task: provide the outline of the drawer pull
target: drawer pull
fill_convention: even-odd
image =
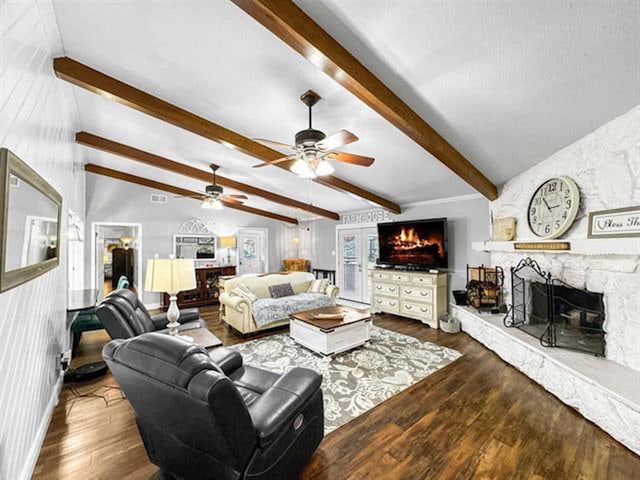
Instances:
[[[410,305],[405,305],[405,309],[411,310],[412,308],[412,306]]]
[[[396,303],[392,302],[388,302],[390,303],[390,306],[396,306]]]
[[[375,301],[379,304],[383,303],[382,302],[382,301],[378,299]]]
[[[394,292],[396,291],[395,287],[389,287],[389,291]]]
[[[407,294],[411,294],[412,292],[412,290],[404,290],[404,293]]]
[[[376,285],[376,289],[381,290],[382,288],[382,286]]]
[[[428,309],[424,308],[420,308],[421,312],[426,313],[429,311]]]
[[[428,296],[428,292],[420,292],[420,295],[423,296]]]

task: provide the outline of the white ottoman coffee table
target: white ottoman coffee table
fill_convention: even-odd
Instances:
[[[345,306],[334,306],[305,311],[290,315],[290,335],[295,342],[317,353],[324,355],[334,355],[361,346],[370,340],[371,315],[368,309],[357,309]],[[322,319],[315,317],[319,314],[334,314],[337,313],[344,313],[344,319]]]

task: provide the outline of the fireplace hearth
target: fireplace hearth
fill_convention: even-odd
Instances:
[[[557,279],[552,278],[551,274],[543,271],[535,261],[529,257],[520,261],[517,266],[511,268],[512,305],[504,320],[505,326],[517,328],[538,338],[544,347],[557,347],[586,352],[599,356],[605,356],[605,334],[603,327],[605,312],[602,294],[572,287]]]

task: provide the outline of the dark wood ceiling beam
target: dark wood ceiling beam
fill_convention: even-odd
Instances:
[[[263,161],[270,161],[283,157],[282,153],[263,145],[226,128],[129,85],[67,57],[54,59],[54,71],[59,78],[104,97],[211,140]],[[401,209],[399,205],[350,183],[333,176],[325,176],[314,181],[329,187],[356,195],[396,213],[400,213]],[[275,166],[288,170],[286,165]]]
[[[137,176],[93,164],[85,164],[85,171],[127,182],[178,195],[190,196],[199,194],[199,192],[189,190],[155,181],[150,179]],[[298,220],[294,218],[267,211],[237,203],[222,201],[225,207],[284,222],[294,224],[298,224]],[[203,195],[200,200],[205,197]]]
[[[296,5],[291,0],[232,0],[235,4],[328,75],[407,135],[466,182],[490,200],[495,200],[497,196],[497,187],[380,80]]]
[[[136,161],[174,173],[210,183],[212,179],[211,171],[206,171],[160,156],[83,131],[75,134],[76,143]],[[258,196],[267,200],[289,207],[310,212],[334,220],[339,220],[339,214],[308,204],[222,176],[216,174],[216,181],[220,185],[238,190],[251,195]]]

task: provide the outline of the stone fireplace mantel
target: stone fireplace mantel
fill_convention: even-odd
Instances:
[[[481,314],[471,307],[451,305],[451,313],[461,321],[462,330],[483,344],[554,395],[564,403],[570,406],[640,456],[640,438],[638,434],[640,426],[640,372],[607,359],[573,351],[543,347],[536,338],[517,329],[505,327],[503,323],[504,315]]]

